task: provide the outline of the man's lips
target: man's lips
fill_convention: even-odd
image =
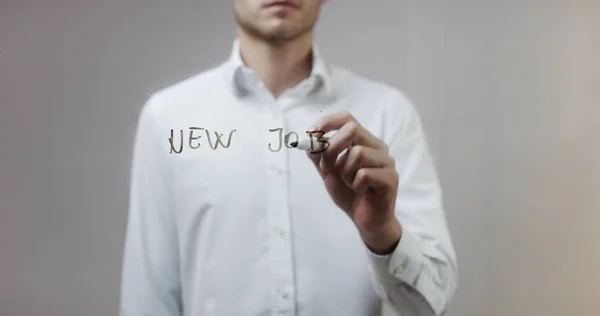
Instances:
[[[297,3],[296,5],[295,1],[285,0],[281,0],[279,1],[273,1],[268,3],[263,6],[265,8],[279,7],[298,8]]]

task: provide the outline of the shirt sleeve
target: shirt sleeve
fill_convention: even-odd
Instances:
[[[156,103],[154,98],[150,98],[140,112],[135,138],[132,163],[130,189],[128,222],[127,222],[121,281],[120,316],[172,316],[181,315],[180,286],[178,266],[178,248],[174,218],[172,214],[170,176],[166,163],[167,148],[165,145],[168,135],[159,129],[156,112]]]
[[[387,255],[377,255],[365,247],[370,263],[369,267],[371,272],[373,284],[378,295],[391,304],[392,308],[403,316],[430,315],[444,315],[457,286],[457,265],[455,253],[447,226],[442,203],[442,192],[419,116],[408,99],[401,94],[391,103],[395,108],[385,110],[384,121],[384,141],[389,145],[390,151],[396,162],[396,168],[399,175],[399,185],[395,213],[403,228],[402,236],[394,251]]]

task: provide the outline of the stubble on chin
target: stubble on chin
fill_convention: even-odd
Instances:
[[[242,18],[235,12],[234,15],[237,25],[246,33],[252,37],[273,44],[280,44],[292,41],[308,33],[312,29],[313,25],[311,24],[304,26],[288,26],[290,27],[282,26],[268,30],[264,30],[258,25],[250,21],[248,21]]]

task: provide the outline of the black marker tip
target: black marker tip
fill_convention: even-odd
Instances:
[[[297,147],[298,145],[298,141],[294,141],[290,143],[290,146],[293,147]]]

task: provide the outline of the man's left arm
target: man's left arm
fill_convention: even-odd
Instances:
[[[399,123],[396,108],[392,109],[384,115],[386,134],[384,142],[389,145],[389,152],[395,161],[395,166],[398,176],[398,186],[394,214],[401,228],[399,240],[394,241],[394,233],[384,233],[379,236],[363,237],[369,258],[373,284],[380,296],[391,304],[394,309],[404,315],[441,315],[445,313],[457,286],[457,261],[445,218],[442,197],[442,192],[419,116],[408,99],[402,96],[399,101],[404,112]],[[391,119],[396,117],[396,123]],[[380,251],[376,248],[388,250]]]

